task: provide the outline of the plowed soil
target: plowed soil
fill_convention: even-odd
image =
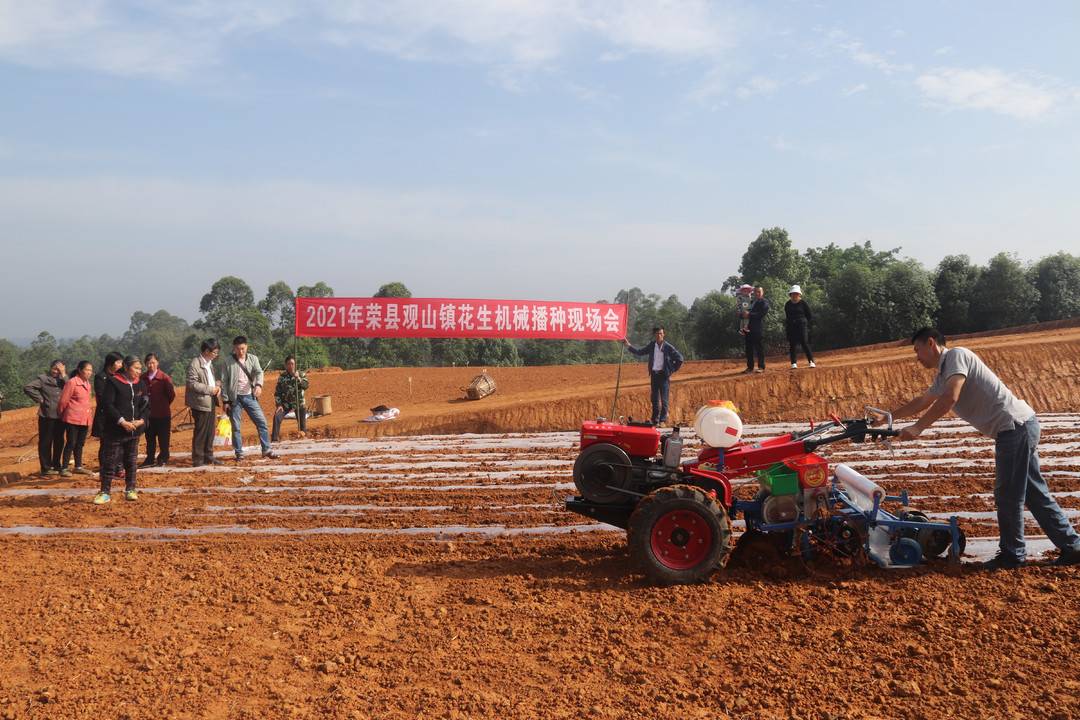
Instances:
[[[616,366],[491,369],[500,391],[479,403],[456,399],[476,369],[400,369],[312,374],[313,394],[331,394],[334,413],[311,421],[311,437],[281,443],[279,460],[231,461],[211,469],[188,467],[189,430],[174,434],[173,466],[139,471],[140,501],[93,506],[96,478],[34,478],[33,411],[5,412],[0,425],[0,561],[0,718],[622,718],[800,718],[1080,718],[1080,568],[1048,567],[1050,544],[1029,517],[1029,554],[1037,563],[1018,571],[986,574],[973,565],[996,551],[992,444],[955,419],[942,421],[917,442],[893,448],[835,444],[824,453],[831,464],[847,463],[938,520],[956,514],[969,539],[966,564],[956,571],[938,560],[916,570],[887,571],[865,568],[845,578],[727,568],[701,586],[649,587],[626,554],[624,533],[565,512],[580,420],[610,413]],[[780,357],[764,375],[737,376],[742,363],[689,363],[672,384],[674,419],[689,418],[704,399],[734,399],[753,439],[782,434],[833,411],[850,417],[867,404],[890,406],[926,387],[930,374],[915,367],[909,345],[824,354],[817,369],[790,371]],[[1043,470],[1074,525],[1080,516],[1080,329],[1063,328],[964,340],[1041,412]],[[618,415],[644,416],[649,410],[644,369],[624,366]],[[375,426],[358,422],[378,402],[402,408],[401,419]]]

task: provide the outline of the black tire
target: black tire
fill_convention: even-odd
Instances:
[[[951,546],[951,533],[944,529],[921,529],[904,535],[916,539],[922,547],[924,558],[936,558],[947,552]],[[927,523],[931,522],[928,516],[920,511],[908,511],[900,515],[900,519],[910,521]],[[961,531],[959,542],[959,550],[962,555],[966,546],[966,538]]]
[[[599,443],[590,446],[580,453],[575,462],[573,476],[576,487],[581,496],[592,502],[603,504],[629,503],[633,497],[614,488],[626,488],[631,474],[631,462],[627,453],[617,446],[607,443]]]
[[[650,582],[661,585],[688,584],[705,580],[719,567],[725,564],[731,551],[731,524],[728,514],[719,502],[701,489],[690,485],[675,485],[659,489],[643,499],[630,517],[628,531],[631,558],[641,567]]]

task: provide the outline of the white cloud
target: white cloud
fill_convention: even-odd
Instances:
[[[1062,103],[1077,96],[1077,89],[1068,87],[1059,81],[1047,78],[1026,78],[994,68],[969,69],[944,67],[922,73],[915,82],[927,100],[943,106],[992,111],[1001,114],[1022,119],[1036,119],[1044,116]]]
[[[770,95],[779,87],[779,83],[775,80],[771,78],[763,76],[753,76],[736,90],[736,94],[740,99],[744,99],[758,95]]]
[[[176,79],[220,62],[230,47],[250,35],[271,32],[290,39],[320,42],[342,47],[355,46],[405,59],[484,63],[497,67],[536,69],[559,62],[585,41],[601,44],[600,52],[606,59],[639,53],[674,59],[713,60],[737,43],[736,15],[707,0],[521,0],[320,0],[308,3],[297,0],[198,0],[186,3],[157,0],[0,0],[0,59],[38,67],[74,67],[127,76],[145,75]]]
[[[891,54],[885,54],[867,49],[861,40],[850,38],[843,30],[833,29],[826,34],[827,45],[840,50],[856,63],[876,70],[888,75],[913,71],[913,66],[909,63],[902,63],[894,62],[891,58]]]
[[[865,83],[859,83],[855,85],[844,89],[842,92],[843,96],[849,97],[867,90],[869,86]]]
[[[937,48],[934,52],[935,55],[942,56],[951,54],[954,52],[954,48],[951,46],[944,46]]]
[[[200,2],[181,4],[158,0],[146,3],[112,2],[105,0],[35,0],[31,2],[0,0],[0,58],[34,67],[73,67],[122,76],[150,76],[166,79],[179,78],[218,62],[223,46],[233,37],[265,30],[287,21],[294,14],[284,5],[277,5],[272,1],[235,0],[220,3]]]

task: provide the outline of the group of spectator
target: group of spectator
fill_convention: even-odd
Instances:
[[[100,490],[93,500],[96,505],[110,502],[113,481],[121,477],[125,483],[124,499],[137,501],[136,476],[138,467],[164,466],[170,462],[171,406],[177,394],[172,378],[162,370],[156,353],[148,353],[143,359],[111,351],[96,374],[90,361],[81,360],[69,376],[62,360],[53,360],[48,371],[25,385],[24,392],[38,405],[38,451],[41,476],[94,475],[84,464],[83,449],[88,434],[101,440],[98,458]],[[241,426],[243,412],[257,427],[263,457],[277,458],[270,444],[279,440],[282,421],[287,414],[295,412],[301,432],[306,431],[304,396],[309,380],[297,371],[295,357],[288,356],[276,387],[272,440],[259,401],[262,391],[264,371],[257,357],[248,352],[248,340],[240,335],[233,340],[233,351],[217,374],[213,365],[221,350],[218,341],[209,338],[201,344],[200,353],[187,367],[185,405],[190,408],[195,425],[192,443],[192,466],[220,464],[213,454],[215,419],[219,405],[231,423],[233,449],[237,462],[244,459]],[[146,454],[142,463],[138,463],[140,437],[146,435]]]
[[[801,285],[796,284],[789,289],[789,299],[785,304],[785,329],[789,347],[789,356],[792,369],[797,369],[797,347],[801,347],[806,357],[810,368],[816,367],[809,341],[809,333],[813,318],[810,307],[802,297]],[[764,332],[764,319],[770,309],[770,305],[765,296],[764,288],[759,286],[754,289],[754,298],[749,308],[741,314],[748,319],[748,326],[744,334],[745,351],[747,367],[745,373],[761,373],[765,371]]]
[[[632,354],[649,359],[652,411],[651,424],[656,425],[666,423],[668,414],[670,377],[679,370],[684,361],[682,354],[673,346],[665,340],[665,331],[662,326],[653,327],[654,340],[640,348],[634,346],[626,339],[622,340]],[[785,306],[785,327],[789,345],[789,353],[792,369],[797,369],[796,345],[800,346],[805,354],[810,368],[816,367],[809,341],[809,331],[813,317],[810,307],[802,298],[800,285],[793,285],[789,291],[789,299]],[[771,308],[762,287],[756,287],[749,308],[741,313],[741,317],[748,319],[744,337],[747,367],[744,373],[763,373],[765,369],[764,334],[764,319]]]

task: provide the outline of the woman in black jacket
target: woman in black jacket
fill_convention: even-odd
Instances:
[[[812,322],[812,316],[811,309],[802,298],[801,286],[793,285],[789,291],[789,300],[785,305],[785,322],[786,332],[789,343],[789,355],[792,369],[797,369],[796,344],[801,345],[811,368],[816,367],[809,343],[809,329]]]
[[[106,444],[102,435],[102,422],[104,414],[104,409],[102,399],[104,394],[106,381],[122,367],[123,355],[117,352],[111,352],[106,355],[100,371],[93,378],[93,387],[96,400],[95,412],[91,429],[91,437],[99,438],[101,441],[98,454],[99,469],[104,466],[104,456]]]
[[[149,401],[144,384],[139,382],[143,366],[136,356],[128,356],[123,359],[122,370],[107,379],[99,405],[103,410],[101,433],[105,451],[100,473],[101,489],[94,499],[94,504],[104,504],[110,501],[111,485],[118,468],[123,465],[125,469],[125,499],[131,501],[137,500],[136,477],[139,437],[145,430],[149,414]]]

